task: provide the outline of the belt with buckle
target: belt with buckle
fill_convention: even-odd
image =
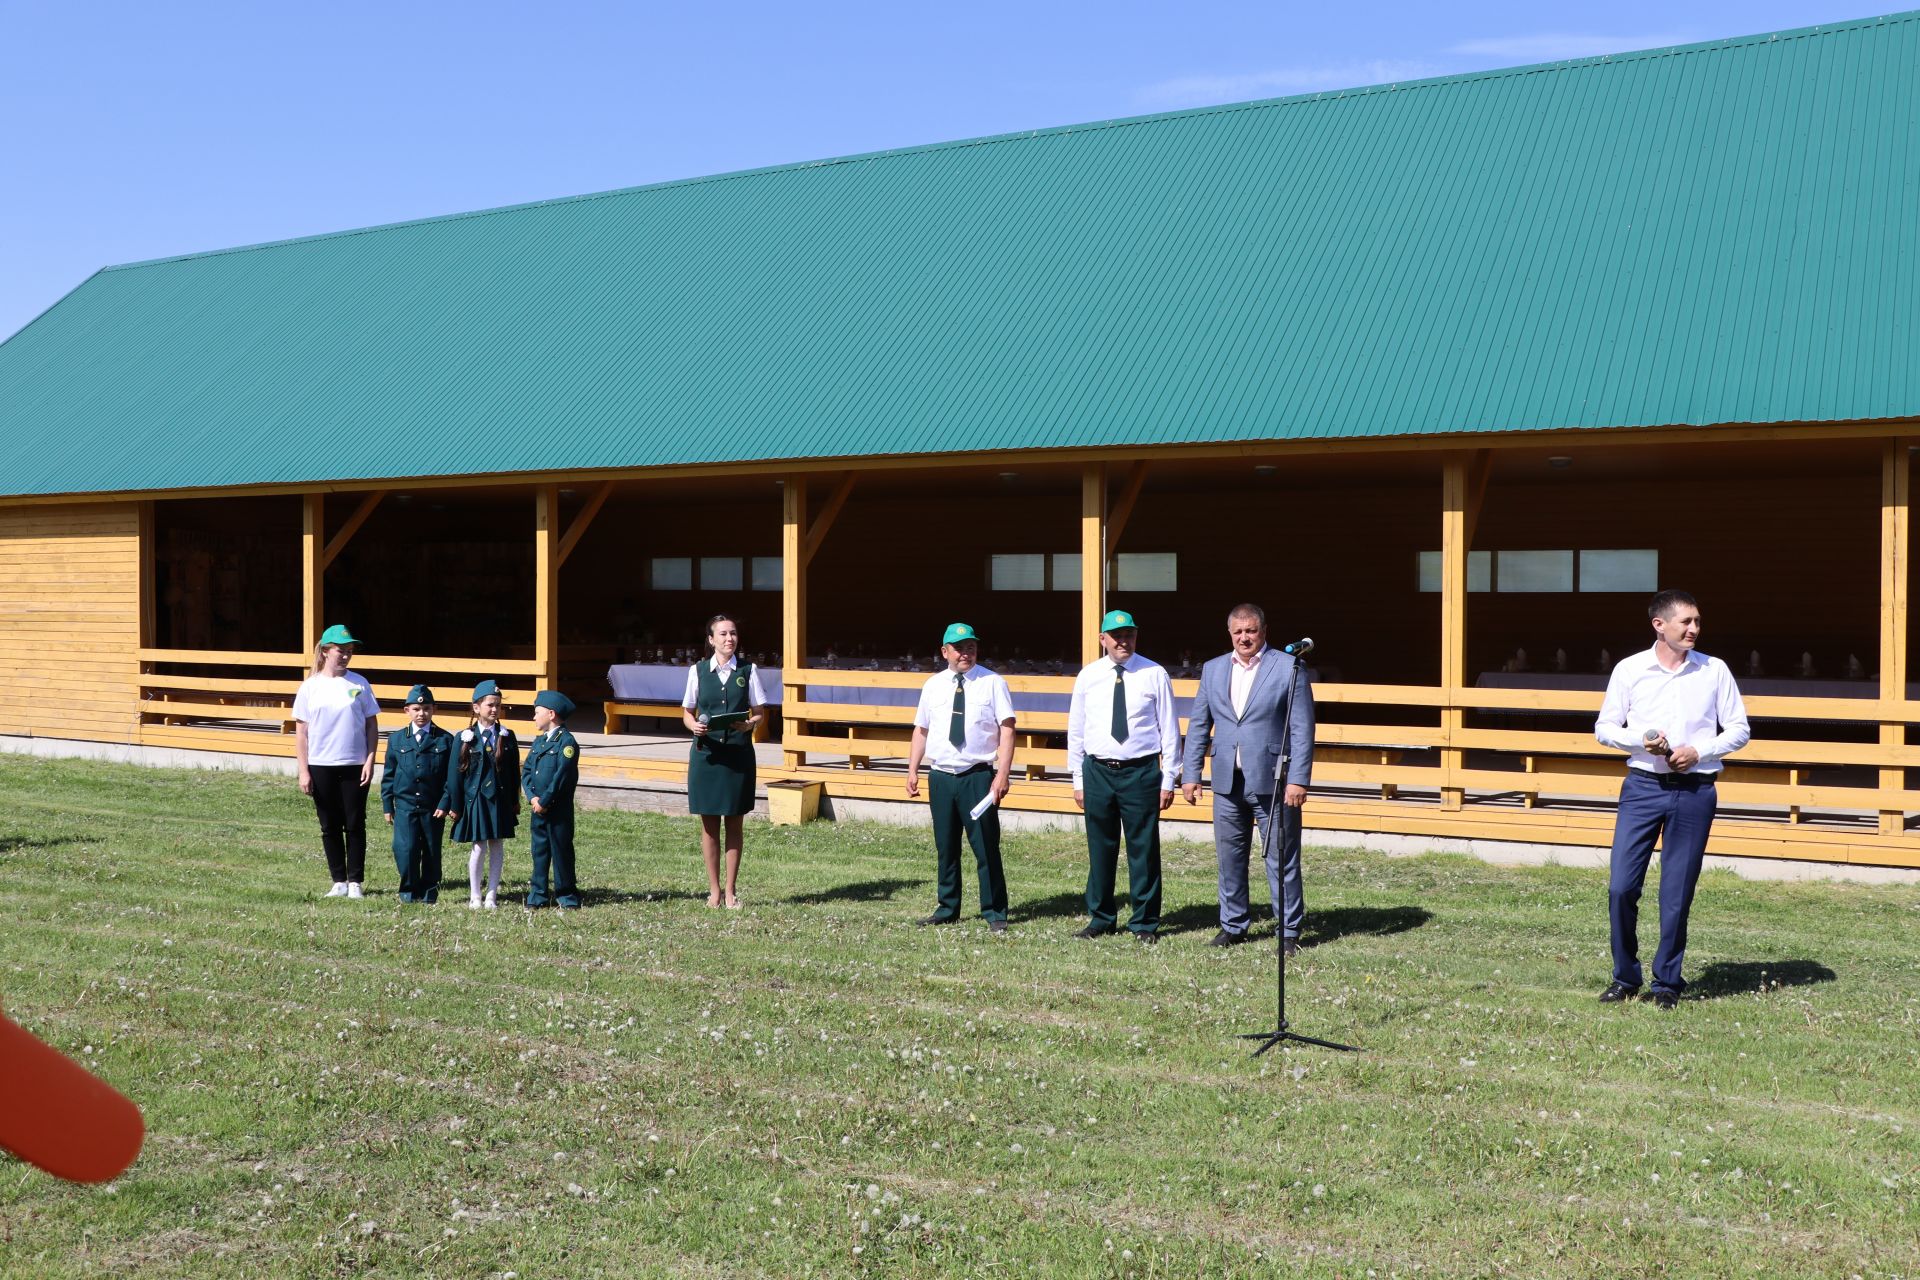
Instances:
[[[1139,766],[1147,762],[1159,760],[1157,753],[1124,760],[1117,760],[1098,757],[1088,757],[1092,760],[1110,770],[1115,771]]]

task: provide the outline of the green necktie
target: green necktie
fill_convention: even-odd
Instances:
[[[952,709],[952,714],[948,738],[951,744],[956,748],[964,749],[966,740],[965,727],[965,696],[964,677],[956,672]]]
[[[1124,682],[1125,668],[1123,664],[1115,663],[1115,682],[1112,699],[1111,734],[1116,746],[1125,744],[1129,736],[1125,686]]]

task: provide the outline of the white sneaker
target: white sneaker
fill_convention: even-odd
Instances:
[[[325,896],[330,898],[347,896],[349,892],[348,884],[344,882],[335,882],[329,891]]]
[[[362,885],[358,882],[349,882],[346,889],[346,896],[352,899],[360,899],[364,897]]]
[[[484,908],[490,910],[497,909],[497,902],[495,893],[489,891],[484,900]]]
[[[476,894],[470,896],[469,905],[470,909],[478,910],[482,908],[482,900],[480,896]]]

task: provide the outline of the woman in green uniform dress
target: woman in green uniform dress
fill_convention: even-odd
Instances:
[[[739,908],[737,877],[742,854],[744,817],[754,806],[756,774],[753,730],[761,721],[766,700],[755,667],[738,656],[739,636],[736,622],[724,614],[710,618],[706,631],[713,653],[691,667],[683,700],[683,721],[693,736],[688,771],[689,810],[703,819],[702,850],[710,883],[709,907]],[[723,819],[726,851],[725,881],[722,885],[720,852]]]

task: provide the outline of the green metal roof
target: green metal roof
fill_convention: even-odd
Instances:
[[[1687,424],[1883,419],[1920,413],[1920,12],[1772,35],[1042,131],[741,173],[102,270],[0,347],[0,494],[43,494],[885,454]]]

